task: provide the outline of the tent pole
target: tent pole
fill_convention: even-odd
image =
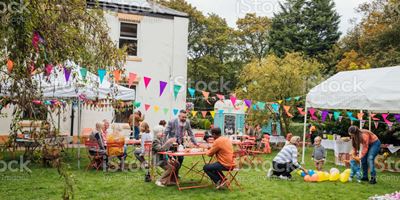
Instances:
[[[372,122],[371,121],[371,112],[369,111],[368,113],[369,117],[368,115],[369,121],[369,131],[371,131]]]
[[[303,137],[303,143],[302,147],[303,145],[302,154],[302,162],[300,163],[304,164],[305,156],[305,147],[306,137],[307,125],[307,121],[308,109],[306,105],[305,108],[304,122]]]
[[[360,126],[359,124],[360,129],[364,128],[361,126],[363,125],[362,122],[363,119],[359,119],[360,121]],[[360,110],[360,113],[363,113],[363,110]]]
[[[80,142],[81,136],[80,138],[81,126],[81,109],[80,100],[78,99],[77,98],[78,102],[78,142],[77,140],[78,148],[78,169],[80,169]]]

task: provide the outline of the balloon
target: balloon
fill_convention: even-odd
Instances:
[[[316,181],[320,182],[324,181],[324,180],[325,176],[324,178],[325,174],[326,173],[319,171],[317,172],[318,180]]]
[[[314,174],[312,175],[310,180],[313,182],[317,182],[319,178],[320,177],[316,174]]]
[[[307,176],[304,176],[304,181],[309,182],[311,181],[311,177],[309,175],[305,175]]]
[[[303,174],[302,170],[298,170],[297,173],[298,175],[303,177],[303,175],[301,174]]]
[[[301,174],[302,177],[305,177],[306,176],[305,172],[302,171]]]
[[[348,182],[350,174],[348,174],[344,172],[340,174],[340,176],[339,180],[343,183]]]
[[[346,169],[343,173],[350,174],[351,172],[351,170],[350,169]]]
[[[330,170],[330,174],[337,173],[339,174],[341,172],[336,168],[331,168]]]
[[[326,181],[328,181],[330,177],[330,174],[328,172],[324,172],[323,180]]]
[[[308,170],[308,174],[311,176],[315,174],[314,170]]]
[[[330,174],[329,180],[332,181],[337,181],[339,179],[340,175],[339,173],[334,173]]]

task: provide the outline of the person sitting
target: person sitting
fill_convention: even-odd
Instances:
[[[134,154],[136,158],[140,161],[141,165],[141,168],[148,168],[148,164],[145,160],[144,156],[145,150],[144,144],[148,141],[152,141],[153,139],[151,132],[150,134],[150,129],[148,124],[146,122],[142,122],[140,126],[141,136],[141,148],[135,150]]]
[[[156,166],[159,166],[165,170],[158,180],[154,183],[158,186],[163,187],[170,185],[176,184],[175,176],[170,174],[172,174],[172,170],[175,170],[175,174],[179,173],[177,172],[179,168],[179,162],[176,162],[174,158],[172,157],[167,158],[166,154],[165,156],[157,153],[160,152],[166,151],[171,147],[174,142],[176,142],[176,138],[171,138],[167,140],[164,144],[162,143],[163,139],[163,133],[164,129],[161,127],[156,127],[153,131],[155,140],[154,138],[152,145],[152,152],[154,156],[154,161]]]
[[[121,134],[122,130],[122,128],[118,126],[113,128],[115,129],[114,130],[112,134],[108,135],[107,142],[108,145],[113,144],[121,144],[121,146],[123,147],[107,147],[108,157],[113,156],[119,157],[117,158],[121,160],[120,166],[120,170],[124,168],[124,160],[126,157],[126,145],[122,145],[123,144],[125,143],[125,137]]]
[[[210,149],[208,150],[206,154],[211,157],[215,155],[217,162],[210,164],[206,164],[203,168],[204,172],[210,177],[212,181],[216,184],[216,188],[218,189],[225,186],[226,182],[223,175],[222,171],[227,171],[235,167],[233,156],[233,148],[232,143],[229,138],[223,137],[221,135],[221,128],[214,128],[210,130],[213,138],[214,138],[214,142]]]
[[[102,134],[103,124],[101,123],[96,123],[96,127],[94,131],[90,134],[89,139],[90,142],[98,144],[98,147],[94,146],[89,147],[89,154],[92,156],[101,156],[103,157],[103,161],[105,161],[103,164],[105,165],[104,168],[106,168],[107,162],[107,155],[105,146],[103,142],[104,141],[102,137],[103,137]]]
[[[308,171],[299,164],[297,160],[298,151],[296,147],[299,143],[301,138],[297,136],[293,136],[290,141],[290,144],[284,146],[281,150],[276,156],[273,160],[272,165],[267,174],[267,177],[270,177],[275,176],[285,180],[290,179],[292,177],[290,173],[294,170],[298,168],[305,172],[304,173],[308,174]]]

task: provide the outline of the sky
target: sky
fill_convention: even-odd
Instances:
[[[256,11],[257,15],[266,16],[272,17],[274,12],[279,12],[279,0],[186,0],[190,3],[205,14],[208,13],[216,13],[221,17],[226,19],[229,26],[234,27],[238,18],[244,17],[246,13],[255,13]],[[350,22],[351,19],[358,19],[361,17],[354,11],[360,4],[369,1],[367,0],[334,0],[336,4],[336,9],[340,16],[341,16],[340,31],[345,34],[352,26]]]

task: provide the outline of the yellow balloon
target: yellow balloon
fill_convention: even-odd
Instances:
[[[318,182],[326,181],[324,180],[325,178],[325,173],[320,171],[318,171],[317,174],[319,178],[318,177]]]
[[[324,172],[324,177],[323,175],[324,179],[322,180],[327,181],[328,181],[330,177],[330,174],[328,172]]]
[[[346,169],[343,173],[349,174],[350,176],[351,170],[350,169]]]
[[[336,181],[340,178],[340,174],[336,172],[335,172],[331,174],[330,175],[329,180],[332,181]]]
[[[350,174],[348,174],[344,172],[341,174],[340,173],[340,177],[339,180],[343,183],[344,183],[348,182]]]
[[[297,170],[297,173],[300,177],[302,173],[302,170]]]

